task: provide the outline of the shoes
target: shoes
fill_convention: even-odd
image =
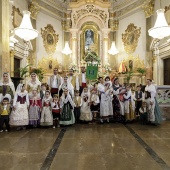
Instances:
[[[0,133],[4,132],[2,131],[4,130],[0,130]]]
[[[53,130],[54,129],[57,127],[53,126]]]
[[[5,131],[6,132],[8,132],[7,128]]]
[[[107,123],[111,122],[109,120],[109,118],[106,119]]]
[[[61,125],[57,125],[58,129],[60,126]]]

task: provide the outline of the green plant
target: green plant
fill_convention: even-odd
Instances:
[[[29,66],[32,66],[30,65],[26,65],[25,67],[21,68],[19,68],[15,71],[13,72],[19,73],[21,78],[26,78],[28,76],[29,70]]]
[[[143,75],[146,73],[146,69],[141,68],[137,68],[137,72]]]
[[[127,82],[128,83],[129,83],[131,78],[132,78],[133,74],[133,71],[128,71],[127,74],[127,78],[126,76]]]
[[[43,68],[35,68],[31,70],[31,73],[34,73],[32,72],[36,73],[40,81],[42,81],[44,77],[44,72]]]

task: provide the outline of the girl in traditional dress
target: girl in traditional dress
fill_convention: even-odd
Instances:
[[[61,99],[61,111],[60,124],[63,125],[70,125],[75,123],[75,119],[73,111],[74,107],[74,103],[69,92],[67,88],[65,88],[64,90],[63,88],[63,93]]]
[[[17,88],[17,90],[14,98],[13,105],[13,110],[10,116],[10,125],[16,126],[20,126],[16,129],[18,130],[22,129],[23,127],[23,129],[27,128],[24,126],[28,125],[29,120],[28,113],[29,102],[28,93],[27,93],[25,84],[19,84]]]
[[[42,105],[43,107],[41,115],[40,124],[42,126],[52,126],[53,124],[53,120],[52,111],[51,104],[52,98],[50,94],[50,91],[48,90],[46,90],[45,95],[42,101]]]
[[[32,92],[33,89],[37,89],[37,93],[40,98],[40,96],[41,82],[39,80],[36,73],[31,73],[30,78],[30,79],[27,84],[27,90],[29,94],[29,98],[30,96],[31,98]]]
[[[109,123],[109,116],[113,116],[113,112],[112,99],[112,89],[109,88],[109,83],[106,87],[105,84],[105,83],[102,77],[99,77],[98,91],[99,91],[101,95],[100,106],[100,117],[101,117],[100,121],[102,124],[104,119],[105,120]]]
[[[5,74],[4,72],[1,80],[0,83],[0,102],[1,102],[3,98],[8,98],[10,103],[12,98],[13,100],[15,92],[15,88],[13,83],[10,77],[9,73],[5,72]]]
[[[92,121],[92,113],[90,109],[90,92],[89,92],[87,87],[84,87],[83,91],[81,95],[82,99],[82,105],[80,110],[81,114],[80,115],[80,119],[81,121],[85,121],[87,122]]]
[[[132,103],[133,102],[133,98],[130,85],[127,85],[126,87],[126,91],[127,91],[123,96],[125,100],[125,117],[127,122],[133,121],[135,118],[135,116]]]
[[[97,89],[95,88],[94,87],[91,91],[90,104],[91,102],[91,109],[93,117],[93,123],[97,122],[96,121],[97,114],[99,110],[99,103],[100,103],[98,94],[97,93]]]
[[[36,127],[40,124],[40,113],[42,108],[42,104],[41,99],[38,95],[37,93],[37,89],[33,89],[32,94],[30,98],[30,102],[29,113],[29,125],[33,125],[31,126]]]
[[[124,112],[124,103],[122,102],[120,102],[119,97],[119,95],[122,89],[121,84],[120,86],[119,81],[117,77],[113,80],[113,113],[114,121],[120,122],[124,122],[125,121]]]
[[[53,120],[53,128],[58,127],[60,127],[59,120],[60,122],[60,102],[58,94],[54,94],[53,97],[53,101],[51,103],[52,108]]]

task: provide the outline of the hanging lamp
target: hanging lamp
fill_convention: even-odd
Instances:
[[[152,38],[163,39],[165,37],[169,36],[170,34],[170,27],[167,22],[164,14],[165,9],[158,9],[157,12],[157,17],[154,27],[148,30],[149,36],[154,37]],[[160,1],[160,8],[161,6],[161,0]]]
[[[14,29],[15,34],[22,39],[25,39],[23,40],[28,41],[36,38],[37,36],[38,38],[38,31],[34,29],[33,28],[30,18],[30,14],[32,14],[28,11],[24,10],[23,13],[23,18],[21,23],[20,26]]]

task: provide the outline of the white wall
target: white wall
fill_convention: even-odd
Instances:
[[[125,33],[125,31],[130,23],[132,23],[139,28],[140,26],[141,28],[141,34],[138,40],[138,45],[135,51],[132,55],[135,56],[139,55],[140,58],[145,60],[146,52],[146,20],[145,15],[143,11],[138,11],[140,12],[134,13],[134,14],[123,19],[119,21],[119,29],[117,33],[117,40],[116,44],[119,51],[119,54],[117,56],[118,64],[120,64],[120,63],[124,58],[128,57],[128,54],[126,54],[122,40],[122,33]]]
[[[38,61],[42,59],[42,57],[46,57],[50,56],[46,53],[43,43],[43,40],[41,34],[41,27],[44,31],[44,27],[48,26],[47,25],[47,24],[51,24],[56,32],[56,34],[59,34],[59,38],[56,49],[55,53],[52,56],[57,59],[58,62],[61,63],[62,63],[62,53],[61,53],[63,46],[63,35],[61,21],[57,20],[56,19],[49,16],[45,14],[40,11],[37,16],[36,24],[36,28],[39,32],[39,35],[36,42],[37,59],[37,63],[38,65]]]

